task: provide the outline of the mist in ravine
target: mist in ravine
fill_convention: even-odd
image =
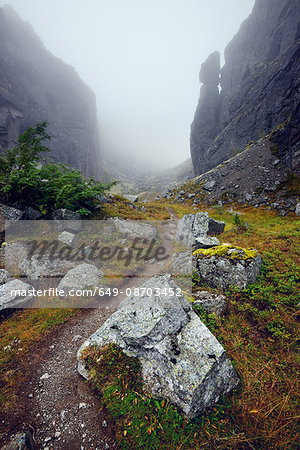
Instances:
[[[0,5],[11,4],[24,20],[28,20],[47,48],[55,55],[74,67],[82,79],[96,94],[102,151],[121,154],[123,159],[143,161],[145,167],[167,168],[175,166],[189,157],[189,139],[190,127],[198,100],[200,85],[198,76],[201,64],[213,50],[220,50],[223,59],[224,48],[238,30],[241,23],[251,12],[254,0],[153,0],[1,0]]]

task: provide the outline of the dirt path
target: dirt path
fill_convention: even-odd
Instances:
[[[78,374],[76,356],[78,349],[85,340],[102,325],[115,310],[122,299],[119,295],[111,304],[105,307],[91,310],[83,310],[47,337],[47,341],[36,347],[30,356],[24,363],[25,379],[20,391],[18,404],[14,411],[14,416],[8,416],[1,422],[1,429],[8,430],[6,437],[15,431],[27,430],[32,432],[36,448],[81,450],[90,449],[107,449],[116,447],[114,440],[114,425],[107,415],[106,411],[101,409],[99,401],[83,378]],[[176,228],[177,218],[172,214],[171,219],[162,225],[163,245],[169,250]],[[152,277],[161,267],[148,264],[146,271],[139,276]],[[143,282],[142,277],[131,281],[131,287],[136,287]]]

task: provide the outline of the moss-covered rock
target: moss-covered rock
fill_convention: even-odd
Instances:
[[[261,257],[255,249],[236,247],[227,243],[207,249],[198,249],[193,253],[196,269],[196,273],[199,285],[203,285],[216,288],[228,289],[231,285],[243,289],[248,284],[255,282],[259,273],[262,262]]]

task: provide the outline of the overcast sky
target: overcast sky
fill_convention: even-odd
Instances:
[[[0,5],[11,4],[19,13],[23,19],[28,20],[51,52],[73,66],[84,81],[96,93],[102,146],[142,157],[149,164],[153,163],[162,167],[172,167],[189,157],[189,132],[198,99],[200,86],[198,76],[201,64],[213,50],[218,50],[223,54],[224,48],[238,30],[240,23],[250,14],[255,0],[0,0]]]

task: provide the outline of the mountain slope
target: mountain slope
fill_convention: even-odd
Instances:
[[[300,172],[300,141],[299,137],[300,115],[299,107],[300,101],[300,22],[300,4],[298,0],[256,0],[252,13],[242,24],[238,32],[225,50],[225,64],[221,71],[219,80],[219,52],[213,53],[201,67],[200,78],[202,84],[199,102],[191,128],[191,153],[195,176],[206,172],[244,148],[248,144],[273,130],[278,129],[271,139],[278,144],[278,156],[293,171]],[[217,90],[220,81],[221,91]]]
[[[81,80],[73,68],[52,55],[45,47],[30,25],[22,20],[10,6],[0,7],[0,151],[13,146],[19,133],[38,122],[45,121],[49,123],[48,132],[53,138],[49,146],[51,150],[51,156],[55,161],[69,164],[82,170],[85,175],[99,176],[100,164],[100,156],[96,106],[94,94]]]

